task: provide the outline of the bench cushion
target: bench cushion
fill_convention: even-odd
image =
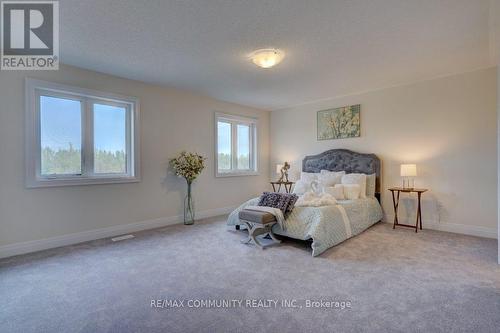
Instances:
[[[248,221],[253,223],[264,224],[272,223],[277,221],[274,215],[270,214],[270,213],[252,210],[247,209],[243,209],[243,210],[239,212],[239,218],[243,220]]]

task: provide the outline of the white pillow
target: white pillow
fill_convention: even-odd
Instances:
[[[300,195],[310,190],[311,190],[311,184],[313,181],[317,181],[317,179],[318,173],[313,173],[301,172],[300,179],[296,181],[293,191],[293,193]]]
[[[362,198],[366,198],[366,174],[353,173],[351,174],[347,174],[342,177],[342,179],[341,183],[345,185],[346,184],[358,184],[360,188],[360,193],[359,197]]]
[[[310,190],[310,184],[312,184],[299,179],[300,180],[297,180],[295,184],[292,192],[296,194],[301,195]]]
[[[376,174],[370,174],[372,175],[367,175],[366,180],[366,196],[369,197],[375,197],[376,185]]]
[[[338,200],[345,200],[344,191],[344,186],[341,184],[336,184],[335,186],[325,187],[324,188],[324,192],[329,194]]]
[[[315,180],[317,180],[318,174],[319,173],[313,173],[301,172],[300,179],[301,180],[310,183]]]
[[[352,200],[359,199],[362,192],[359,184],[345,184],[343,185],[344,195],[346,200]]]
[[[327,187],[335,186],[336,184],[340,184],[343,176],[345,175],[345,171],[336,172],[332,172],[327,170],[321,170],[321,171],[318,175],[318,182],[324,186]]]

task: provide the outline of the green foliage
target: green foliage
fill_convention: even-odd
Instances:
[[[221,170],[230,170],[231,168],[231,158],[230,154],[219,153],[218,156],[218,168]]]
[[[231,168],[231,155],[229,154],[219,153],[218,156],[218,166],[219,170],[230,170]],[[248,169],[250,168],[249,161],[249,156],[247,155],[240,155],[237,162],[238,164],[238,169],[245,170],[243,169]]]
[[[81,150],[77,149],[74,149],[71,143],[69,149],[64,149],[54,150],[49,147],[44,147],[41,152],[41,173],[45,175],[58,174],[81,174]]]
[[[126,173],[126,153],[123,151],[117,151],[115,152],[99,150],[95,152],[94,160],[94,164],[95,172],[100,173]]]
[[[69,149],[64,149],[54,150],[49,147],[44,147],[41,152],[41,170],[42,174],[47,175],[55,174],[70,175],[81,174],[81,150],[75,149],[70,145]],[[114,152],[102,150],[97,150],[94,157],[95,171],[97,173],[126,173],[126,153],[123,151],[118,151]]]
[[[250,168],[249,161],[249,156],[247,155],[241,155],[239,156],[238,157],[238,162],[237,160],[238,165],[238,169],[245,170]]]

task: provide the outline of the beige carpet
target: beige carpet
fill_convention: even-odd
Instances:
[[[427,230],[417,234],[407,229],[392,230],[390,225],[378,224],[362,234],[337,246],[314,259],[306,243],[287,240],[281,245],[261,251],[254,246],[239,244],[245,233],[227,229],[223,217],[190,226],[175,226],[135,234],[137,238],[117,243],[102,240],[6,259],[0,261],[0,332],[324,332],[500,332],[500,266],[496,263],[497,241]],[[249,306],[213,308],[151,308],[151,299],[184,300],[185,307],[188,300],[269,300],[279,302],[275,308],[254,308]],[[349,301],[350,308],[306,308],[306,300]],[[296,307],[283,307],[280,302],[285,299],[295,301]]]

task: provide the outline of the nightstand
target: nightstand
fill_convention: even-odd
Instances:
[[[422,230],[421,202],[421,197],[424,192],[428,191],[427,189],[409,188],[393,187],[388,189],[392,193],[394,212],[394,219],[393,230],[397,226],[401,226],[406,227],[415,228],[415,232],[418,232],[418,228],[420,223],[420,230]],[[414,225],[403,224],[399,223],[398,218],[398,211],[400,196],[400,192],[407,193],[417,193],[418,199],[417,213],[416,224]]]
[[[295,182],[285,182],[271,181],[270,184],[271,184],[273,188],[273,192],[280,192],[282,184],[284,186],[286,194],[287,193],[291,193],[292,187],[294,183]],[[277,185],[277,189],[276,191],[276,187]]]

